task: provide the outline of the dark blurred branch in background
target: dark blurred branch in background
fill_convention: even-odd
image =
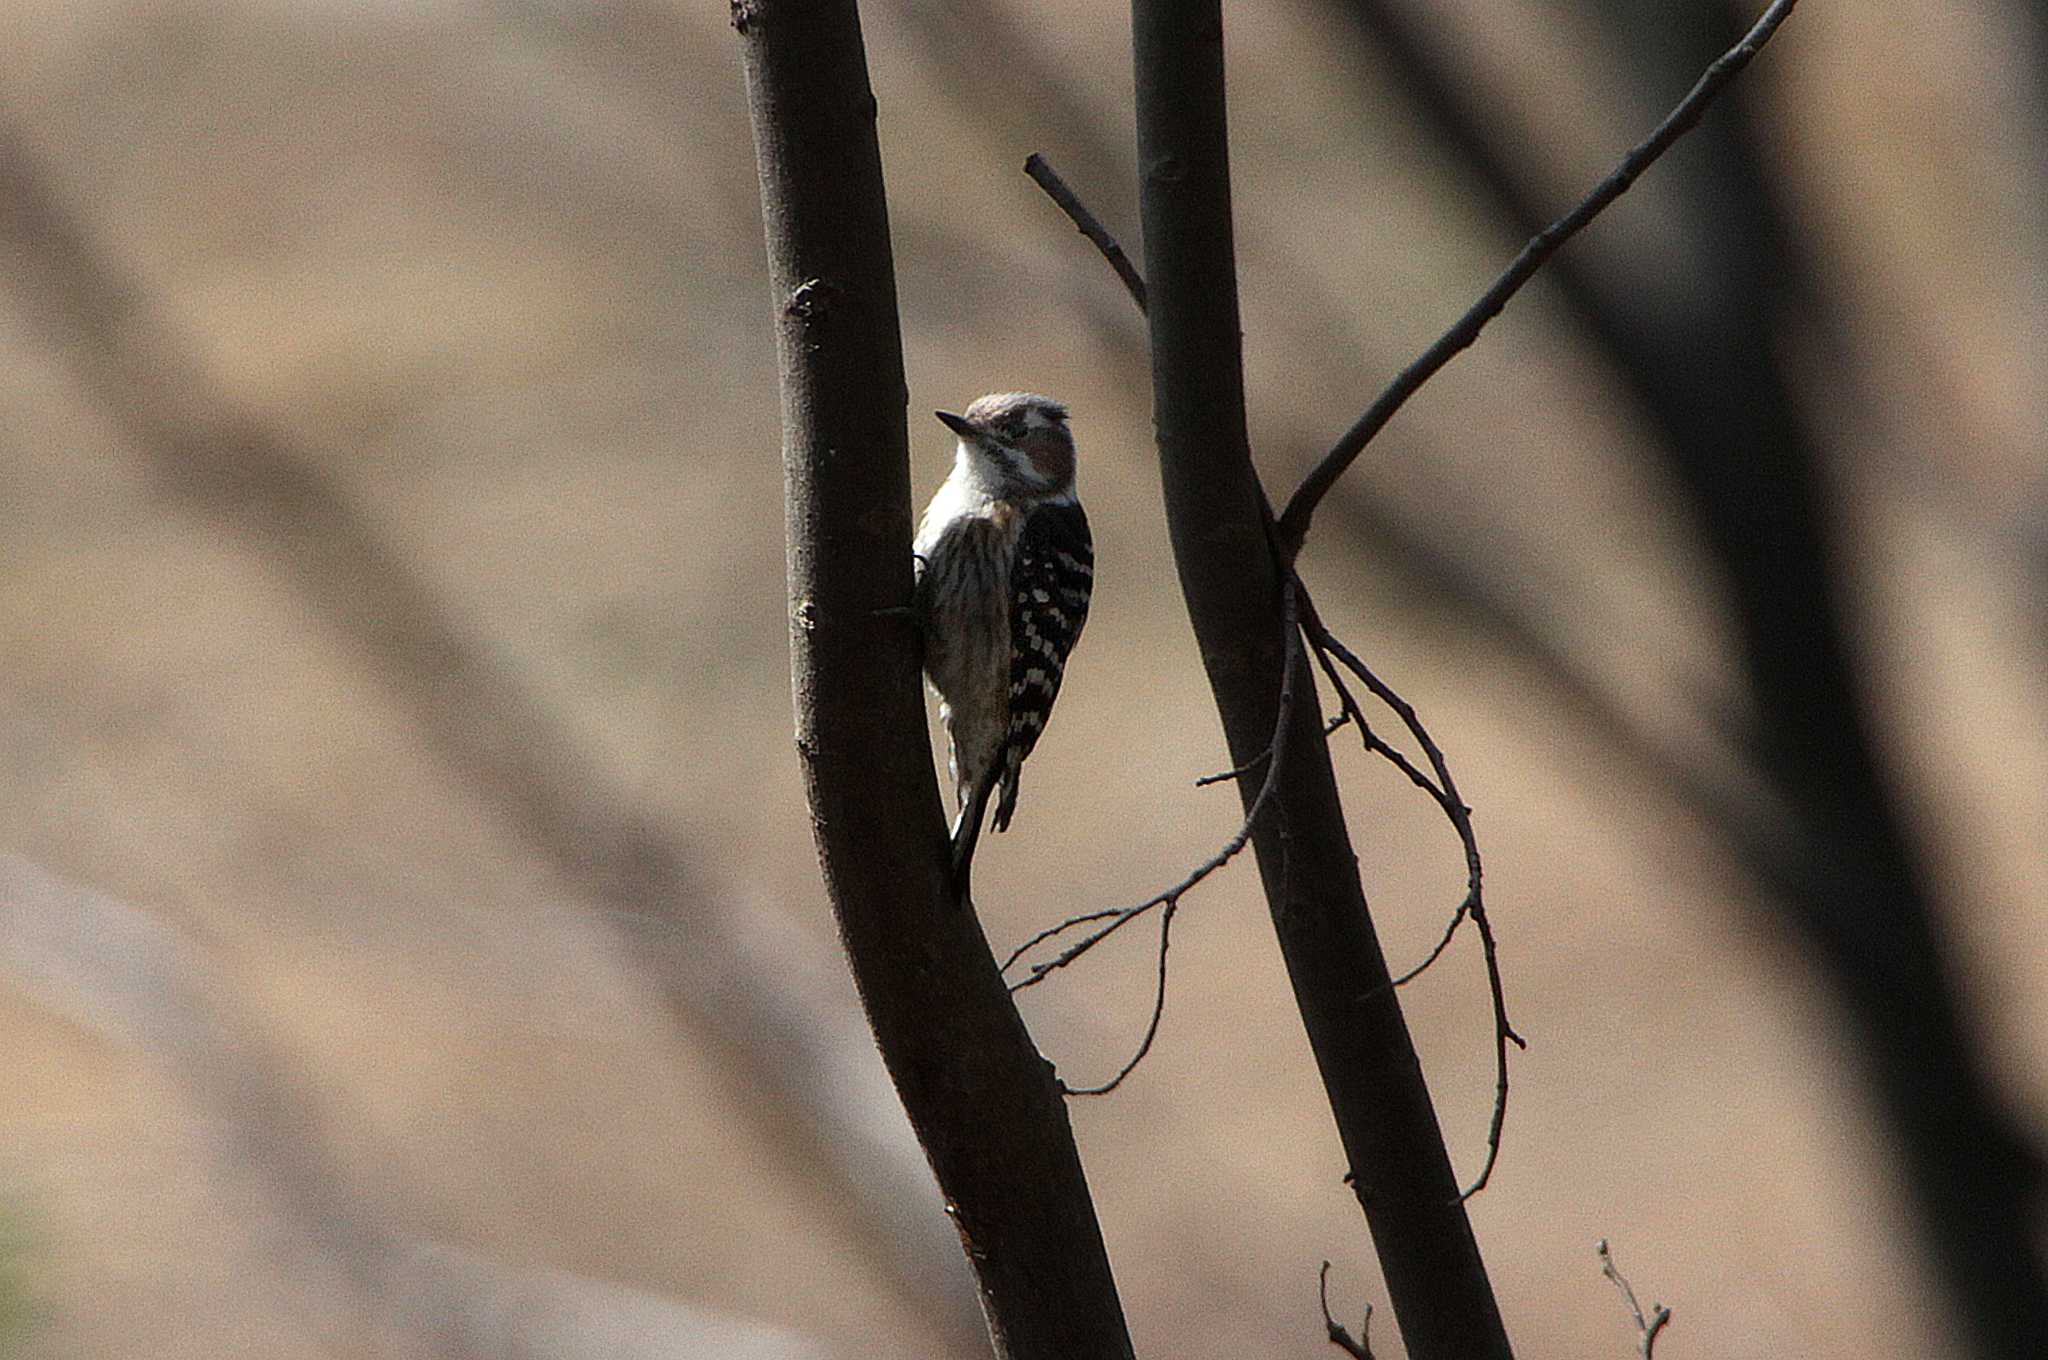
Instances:
[[[1821,451],[1779,361],[1788,319],[1826,327],[1832,312],[1772,189],[1750,120],[1725,116],[1708,120],[1671,165],[1713,212],[1694,223],[1703,256],[1687,262],[1686,305],[1650,305],[1623,280],[1606,286],[1570,252],[1551,268],[1572,310],[1655,421],[1703,537],[1725,574],[1757,721],[1751,751],[1791,821],[1729,837],[1775,897],[1770,905],[1797,929],[1851,1020],[1882,1118],[1897,1140],[1918,1220],[1975,1354],[1987,1358],[2037,1354],[2040,1320],[2048,1315],[2048,1266],[2042,1255],[2043,1162],[1987,1075],[1931,915],[1935,895],[1905,830],[1845,624],[1846,562],[1827,514]],[[1528,182],[1502,132],[1430,30],[1432,12],[1397,0],[1344,0],[1333,7],[1383,49],[1413,104],[1525,232],[1544,222],[1543,187]],[[1724,6],[1603,4],[1616,47],[1633,53],[1648,85],[1676,85],[1739,30]]]
[[[918,640],[912,618],[906,394],[884,188],[859,17],[853,1],[733,0],[752,112],[780,358],[797,744],[826,888],[881,1052],[928,1155],[979,1281],[996,1354],[1021,1360],[1115,1360],[1133,1352],[1060,1089],[1027,1034],[972,912],[953,908],[939,800],[925,728]]]
[[[1415,1360],[1483,1360],[1512,1353],[1363,894],[1330,759],[1309,665],[1283,625],[1283,576],[1270,531],[1270,510],[1250,460],[1246,425],[1224,89],[1223,25],[1219,6],[1135,0],[1133,18],[1141,203],[1157,430],[1168,523],[1184,596],[1235,765],[1243,769],[1280,745],[1274,734],[1283,692],[1296,693],[1273,809],[1255,823],[1254,845],[1277,936],[1408,1351]],[[1249,779],[1238,782],[1248,813],[1260,790]]]
[[[237,1297],[217,1302],[224,1310],[273,1299],[304,1331],[337,1340],[335,1299],[347,1299],[345,1345],[392,1360],[488,1355],[498,1360],[642,1360],[691,1354],[766,1360],[833,1360],[834,1348],[761,1322],[721,1316],[637,1289],[568,1272],[521,1268],[451,1244],[405,1235],[394,1227],[393,1186],[349,1183],[322,1117],[322,1096],[230,1001],[234,985],[209,966],[206,948],[151,913],[58,878],[16,856],[0,855],[0,975],[107,1042],[140,1054],[173,1085],[197,1117],[157,1132],[157,1141],[175,1146],[183,1134],[195,1141],[200,1185],[180,1187],[180,1195],[234,1218],[265,1244],[259,1259],[222,1284]]]
[[[891,1101],[858,1013],[794,962],[790,940],[765,949],[755,937],[765,924],[732,885],[706,881],[675,831],[647,815],[580,743],[550,706],[474,639],[309,448],[223,391],[162,314],[160,299],[96,243],[15,134],[0,128],[0,247],[6,291],[53,351],[67,359],[129,440],[188,505],[265,554],[326,623],[347,639],[388,692],[415,712],[418,727],[443,760],[603,913],[607,929],[625,929],[679,1016],[720,1040],[717,1051],[742,1086],[777,1098],[806,1175],[829,1179],[848,1225],[892,1270],[904,1297],[958,1345],[976,1344],[981,1326],[949,1231],[920,1208],[932,1194],[931,1174],[909,1137],[879,1132],[874,1112]]]

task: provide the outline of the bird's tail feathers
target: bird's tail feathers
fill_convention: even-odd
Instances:
[[[990,799],[999,778],[1002,766],[998,765],[989,770],[976,784],[955,820],[951,838],[951,862],[955,907],[970,906],[970,881],[972,860]]]
[[[1006,767],[1006,776],[1000,780],[1001,792],[993,818],[994,829],[999,832],[1007,831],[1017,803],[1020,770],[1014,766]]]

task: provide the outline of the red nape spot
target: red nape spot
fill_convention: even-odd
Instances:
[[[1040,475],[1055,485],[1062,485],[1074,478],[1075,460],[1071,439],[1054,430],[1034,430],[1017,445],[1029,458]]]

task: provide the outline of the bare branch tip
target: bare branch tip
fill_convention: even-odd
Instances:
[[[1607,1239],[1601,1238],[1596,1243],[1596,1255],[1602,1265],[1602,1274],[1618,1288],[1634,1321],[1638,1336],[1638,1354],[1645,1360],[1653,1360],[1657,1339],[1671,1321],[1672,1311],[1662,1304],[1653,1304],[1650,1313],[1646,1315],[1629,1283],[1616,1266]]]
[[[1058,174],[1042,154],[1034,152],[1025,160],[1024,171],[1068,217],[1078,231],[1089,239],[1116,273],[1141,313],[1146,313],[1148,305],[1146,287],[1137,269],[1117,240]]]
[[[1354,1338],[1344,1326],[1336,1321],[1330,1310],[1328,1296],[1328,1279],[1332,1264],[1327,1260],[1323,1260],[1319,1275],[1319,1291],[1320,1307],[1328,1341],[1356,1360],[1372,1360],[1369,1339],[1370,1322],[1374,1311],[1371,1302],[1366,1303],[1358,1337]]]

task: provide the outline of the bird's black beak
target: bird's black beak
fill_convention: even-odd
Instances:
[[[962,438],[977,439],[981,432],[965,418],[957,414],[945,411],[935,411],[935,417]]]

